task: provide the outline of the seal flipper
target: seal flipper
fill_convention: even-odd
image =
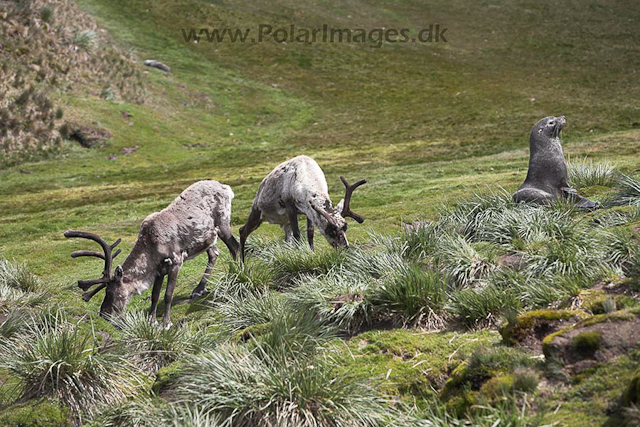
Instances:
[[[599,208],[599,204],[579,195],[575,189],[568,187],[562,187],[561,190],[564,197],[575,204],[578,208],[590,210],[594,210]]]

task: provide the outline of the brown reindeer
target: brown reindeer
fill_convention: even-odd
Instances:
[[[101,279],[79,280],[77,285],[84,291],[83,300],[88,301],[101,290],[107,288],[100,310],[100,315],[108,318],[112,313],[122,311],[132,296],[143,292],[153,285],[150,313],[151,318],[156,320],[156,311],[164,277],[168,276],[164,299],[165,303],[163,325],[166,329],[171,326],[170,311],[175,285],[179,271],[185,261],[207,251],[208,263],[203,277],[191,295],[192,299],[205,293],[207,278],[217,259],[219,252],[216,246],[218,235],[228,248],[235,260],[237,256],[238,243],[232,234],[230,223],[231,203],[234,195],[230,187],[216,181],[208,180],[195,183],[182,192],[167,208],[146,217],[142,224],[134,247],[122,266],[118,266],[112,274],[111,270],[113,259],[121,252],[112,250],[120,243],[121,239],[110,245],[102,238],[92,233],[71,230],[64,233],[67,238],[85,238],[95,241],[102,247],[103,253],[83,250],[71,253],[72,257],[92,256],[103,259],[105,264]],[[97,287],[89,291],[92,286]]]

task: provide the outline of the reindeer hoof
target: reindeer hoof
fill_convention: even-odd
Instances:
[[[167,322],[163,322],[162,325],[162,329],[167,330],[169,330],[172,326],[173,325],[171,321]]]
[[[206,294],[207,290],[206,291],[206,287],[202,287],[202,288],[198,286],[198,287],[193,290],[190,296],[190,299],[195,299],[200,297]]]

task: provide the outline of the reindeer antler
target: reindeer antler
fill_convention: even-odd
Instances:
[[[107,283],[112,280],[111,268],[113,259],[122,251],[119,249],[114,253],[112,253],[113,249],[121,242],[121,239],[115,240],[117,241],[110,245],[103,239],[95,234],[81,231],[69,230],[64,233],[65,238],[83,238],[92,240],[98,243],[103,248],[103,253],[95,251],[82,250],[73,252],[70,257],[75,258],[85,256],[93,256],[104,260],[105,264],[101,279],[78,280],[78,285],[82,290],[86,291],[94,285],[100,284],[101,285],[89,292],[85,292],[82,297],[85,301],[89,301],[94,295],[107,286]]]
[[[345,193],[343,209],[341,213],[342,217],[350,217],[357,221],[358,223],[362,223],[365,218],[357,214],[350,210],[350,203],[353,191],[360,186],[366,183],[366,180],[361,180],[352,185],[350,185],[344,176],[340,176],[341,181],[342,181],[346,188]]]

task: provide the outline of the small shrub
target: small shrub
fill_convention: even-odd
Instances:
[[[82,30],[75,33],[74,39],[73,43],[80,48],[86,50],[91,50],[95,46],[97,37],[96,33],[92,30]]]
[[[54,9],[52,6],[46,5],[48,6],[43,6],[40,11],[40,18],[41,18],[43,22],[50,23],[52,22],[54,14]]]
[[[615,183],[616,173],[615,168],[610,162],[603,162],[594,164],[592,160],[586,158],[570,159],[567,164],[568,170],[568,180],[570,185],[575,188],[580,189],[595,186],[611,186]]]

